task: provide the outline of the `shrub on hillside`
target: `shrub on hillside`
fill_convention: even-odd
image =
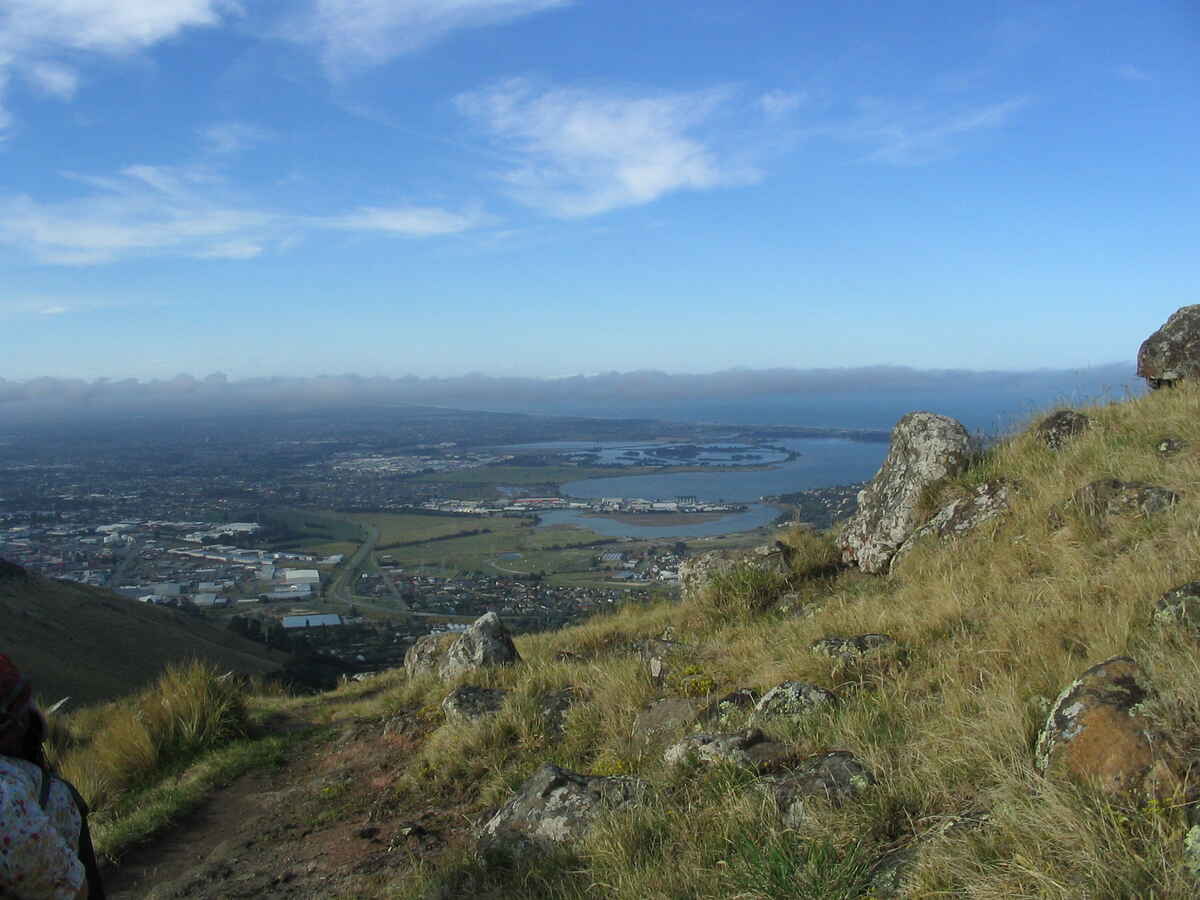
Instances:
[[[48,753],[52,765],[77,786],[93,809],[100,810],[126,788],[149,782],[156,776],[184,766],[201,752],[246,735],[245,686],[240,677],[223,673],[210,663],[194,661],[169,666],[154,685],[124,700],[81,711],[61,721],[55,716]]]

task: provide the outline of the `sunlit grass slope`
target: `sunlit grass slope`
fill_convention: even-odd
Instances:
[[[517,641],[527,665],[473,679],[516,691],[498,717],[475,725],[442,725],[431,737],[404,784],[412,797],[436,795],[480,813],[496,806],[545,760],[589,773],[641,775],[659,788],[656,800],[639,813],[616,815],[597,828],[578,854],[509,871],[483,870],[466,858],[428,875],[433,881],[553,897],[862,896],[867,862],[964,812],[987,810],[991,824],[924,842],[913,878],[917,896],[1034,897],[1192,896],[1181,858],[1185,818],[1181,809],[1116,807],[1077,787],[1046,783],[1033,769],[1033,746],[1050,702],[1080,671],[1115,654],[1133,655],[1162,692],[1154,711],[1191,752],[1200,746],[1200,653],[1186,636],[1151,625],[1153,604],[1163,592],[1200,574],[1200,390],[1189,386],[1089,410],[1093,426],[1066,449],[1053,454],[1027,433],[1017,434],[939,492],[943,500],[997,475],[1019,484],[1011,512],[961,540],[919,546],[890,578],[826,573],[830,549],[807,536],[799,565],[813,572],[782,612],[767,598],[782,587],[755,575],[684,604],[632,609],[576,627]],[[714,698],[739,687],[769,688],[784,680],[808,680],[838,692],[844,702],[828,713],[764,728],[804,752],[848,748],[872,765],[880,784],[864,802],[835,810],[815,804],[803,832],[788,832],[745,772],[717,771],[671,774],[661,762],[661,747],[647,747],[632,736],[636,712],[659,695],[703,690]],[[1106,477],[1160,484],[1183,495],[1178,506],[1151,519],[1112,520],[1102,529],[1068,517],[1064,528],[1052,527],[1050,511],[1087,482]],[[898,640],[900,648],[848,666],[808,650],[818,637],[882,631]],[[683,644],[675,682],[656,689],[631,646],[671,625]],[[560,744],[543,735],[534,697],[569,685],[582,692]],[[431,680],[407,684],[393,700],[433,715],[448,687]],[[1193,442],[1175,456],[1160,456],[1156,444],[1168,434]]]

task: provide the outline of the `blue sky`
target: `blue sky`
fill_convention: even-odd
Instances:
[[[5,0],[0,22],[0,377],[161,377],[222,371],[233,377],[310,373],[559,375],[650,368],[676,372],[885,364],[980,369],[1084,366],[1133,359],[1138,343],[1180,305],[1200,301],[1200,10],[1192,0],[1130,2],[659,2],[632,4],[579,0]]]

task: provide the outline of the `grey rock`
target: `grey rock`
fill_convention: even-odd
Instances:
[[[509,691],[468,685],[464,685],[454,689],[442,701],[441,708],[448,721],[465,722],[475,721],[489,715],[494,714],[500,710]]]
[[[859,659],[874,651],[896,646],[897,642],[890,635],[875,633],[853,636],[829,636],[816,640],[810,645],[810,649],[816,653],[845,661]]]
[[[1163,594],[1157,603],[1153,616],[1155,622],[1164,625],[1180,625],[1200,637],[1200,581],[1194,581],[1179,586]]]
[[[657,700],[648,705],[636,716],[633,727],[633,734],[636,740],[643,743],[651,743],[657,740],[673,736],[688,728],[696,721],[699,705],[697,701],[683,697],[672,697]]]
[[[648,795],[648,785],[640,779],[626,776],[608,777],[583,775],[547,763],[537,770],[521,787],[513,797],[483,825],[479,837],[479,850],[485,854],[498,852],[518,857],[550,849],[582,838],[602,812],[624,809],[643,803]]]
[[[681,594],[684,601],[694,600],[702,594],[712,580],[719,576],[732,572],[739,567],[747,567],[786,578],[791,574],[790,562],[793,550],[781,542],[748,550],[720,550],[707,552],[685,560],[679,567]]]
[[[538,710],[545,727],[547,736],[553,739],[560,739],[565,732],[567,712],[580,699],[579,692],[572,686],[538,696]]]
[[[753,769],[759,773],[779,764],[790,756],[790,750],[785,744],[771,740],[760,729],[752,728],[740,732],[732,733],[700,733],[689,735],[667,748],[662,759],[671,767],[699,762],[708,763],[726,763]]]
[[[918,507],[922,494],[927,487],[964,469],[971,459],[971,442],[966,429],[954,419],[927,412],[913,412],[904,416],[893,429],[888,456],[870,484],[859,494],[857,511],[847,524],[841,538],[843,562],[855,563],[865,572],[878,574],[886,571],[893,555],[920,525]]]
[[[677,641],[660,638],[653,638],[643,642],[638,648],[639,655],[645,664],[647,673],[652,683],[656,685],[663,685],[670,674],[671,670],[669,660],[680,655],[687,650],[687,646]]]
[[[490,612],[480,617],[459,636],[450,647],[438,671],[444,679],[451,679],[468,672],[499,666],[511,665],[520,661],[520,657],[507,630],[496,613]]]
[[[752,710],[761,698],[759,693],[751,688],[742,688],[725,695],[712,703],[698,714],[697,718],[703,722],[711,722],[719,724],[726,724],[730,718],[740,712]]]
[[[1130,515],[1146,517],[1162,512],[1178,502],[1180,495],[1164,487],[1138,482],[1126,482],[1115,479],[1102,479],[1093,482],[1076,491],[1067,502],[1067,509],[1072,508],[1086,518],[1099,523],[1113,516]],[[1061,517],[1052,512],[1052,518],[1061,522]]]
[[[1138,351],[1136,374],[1147,379],[1148,384],[1153,388],[1172,385],[1185,378],[1194,378],[1200,371],[1200,305],[1183,306],[1169,317],[1166,323],[1144,341]]]
[[[1174,455],[1188,448],[1190,444],[1187,440],[1173,436],[1166,436],[1160,440],[1156,445],[1156,450],[1160,456],[1166,457]]]
[[[1037,437],[1049,450],[1056,451],[1063,449],[1072,439],[1090,427],[1090,418],[1085,414],[1069,409],[1064,409],[1047,416],[1035,427],[1034,432]]]
[[[766,718],[784,716],[794,717],[806,715],[835,705],[837,701],[836,695],[826,689],[810,683],[795,681],[787,681],[769,690],[755,705],[754,714],[756,718]]]
[[[443,643],[443,636],[431,634],[417,639],[404,656],[404,668],[410,678],[437,671],[445,661],[446,653]]]
[[[888,852],[876,859],[871,868],[869,896],[889,899],[914,897],[910,880],[913,869],[919,861],[924,848],[937,841],[962,832],[980,830],[990,821],[990,812],[976,810],[960,815],[944,816],[932,827],[923,831],[907,845]]]
[[[977,486],[971,496],[957,499],[944,506],[925,524],[912,533],[899,548],[889,564],[889,569],[894,571],[900,560],[922,539],[931,536],[946,540],[964,535],[988,521],[998,517],[1009,509],[1012,484],[1002,479],[995,479]]]
[[[860,796],[877,783],[875,776],[858,758],[848,751],[832,751],[806,758],[784,774],[764,777],[760,783],[774,798],[783,818],[784,825],[789,828],[799,828],[806,818],[806,804],[816,800],[838,807]]]

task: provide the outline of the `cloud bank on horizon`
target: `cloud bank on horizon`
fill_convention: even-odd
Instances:
[[[393,378],[341,375],[231,379],[219,372],[199,378],[184,373],[168,379],[97,380],[41,378],[18,381],[0,379],[0,426],[63,421],[83,427],[96,420],[251,413],[260,416],[378,407],[383,417],[405,405],[501,412],[718,422],[884,428],[909,405],[936,406],[937,410],[992,428],[998,418],[1013,420],[1061,402],[1080,404],[1119,399],[1146,389],[1129,364],[1113,364],[1078,370],[991,371],[925,370],[895,366],[818,369],[735,370],[698,374],[673,374],[651,370],[583,375],[554,379],[471,375],[448,378]]]
[[[566,0],[9,0],[0,11],[0,324],[21,337],[0,362],[0,377],[161,375],[218,368],[246,376],[311,371],[314,362],[368,373],[442,375],[474,369],[548,376],[574,367],[700,369],[734,366],[861,365],[883,360],[961,368],[1083,366],[1128,355],[1130,338],[1186,302],[1197,271],[1186,197],[1200,190],[1193,154],[1200,126],[1190,112],[1200,59],[1196,12],[1177,2],[1018,3],[938,12],[923,0],[880,8],[668,1],[631,7]]]

